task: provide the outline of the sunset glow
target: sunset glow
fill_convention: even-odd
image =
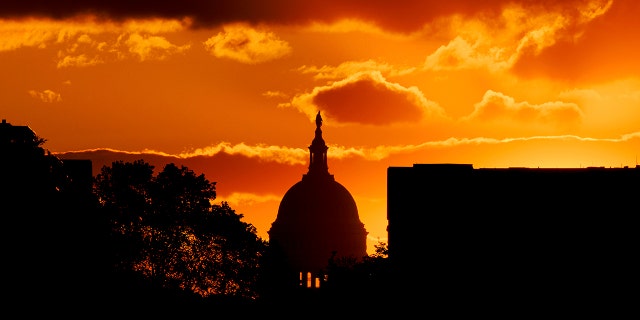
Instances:
[[[286,1],[175,1],[145,6],[124,1],[83,1],[75,7],[65,7],[53,1],[25,0],[0,6],[0,117],[13,125],[27,125],[47,142],[42,146],[60,157],[92,159],[95,173],[115,159],[144,159],[160,169],[169,162],[184,165],[216,182],[217,202],[226,201],[266,238],[284,193],[306,173],[317,111],[321,111],[330,173],[352,193],[368,235],[367,251],[371,254],[377,241],[387,241],[386,196],[386,169],[391,166],[410,166],[416,163],[468,163],[476,167],[633,167],[640,163],[640,2],[632,0],[506,1]]]

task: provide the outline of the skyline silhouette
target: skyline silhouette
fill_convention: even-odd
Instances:
[[[634,273],[638,265],[632,254],[636,247],[637,196],[640,192],[640,166],[617,168],[592,167],[582,168],[475,168],[470,164],[415,164],[411,167],[388,167],[388,265],[365,253],[366,230],[358,218],[357,208],[349,192],[329,174],[326,153],[328,149],[322,137],[322,117],[317,113],[315,136],[309,148],[309,171],[283,197],[278,215],[270,231],[268,263],[262,264],[267,276],[266,292],[282,292],[272,297],[267,293],[264,307],[277,306],[279,300],[295,298],[300,303],[319,301],[338,303],[352,294],[368,300],[375,289],[384,296],[394,293],[394,302],[413,301],[416,287],[422,287],[424,296],[445,304],[468,303],[490,309],[497,308],[496,301],[514,303],[520,308],[554,306],[557,299],[565,299],[565,307],[587,302],[608,303],[629,298],[623,289],[637,283]],[[19,245],[6,252],[11,260],[21,262],[8,271],[32,286],[67,287],[70,299],[77,299],[83,290],[94,291],[110,287],[109,255],[115,249],[104,233],[106,220],[101,220],[96,190],[104,189],[110,175],[119,176],[102,168],[100,175],[94,176],[90,160],[58,159],[42,147],[45,140],[26,126],[13,126],[4,120],[0,126],[2,198],[8,219],[14,225],[29,225],[28,229],[11,230],[5,243],[27,230],[33,234],[33,248]],[[156,179],[179,171],[172,163]],[[201,193],[206,198],[215,198],[215,181],[211,193]],[[8,286],[13,291],[21,291],[19,281]],[[171,194],[165,194],[160,202],[172,203]],[[192,171],[182,166],[183,173],[195,177]],[[354,274],[352,267],[368,268]],[[177,183],[175,173],[166,182]],[[166,299],[185,299],[170,294]],[[296,192],[306,183],[305,193]],[[224,203],[222,209],[233,210]],[[34,196],[42,201],[33,203]]]

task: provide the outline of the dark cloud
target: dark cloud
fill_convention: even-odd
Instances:
[[[376,79],[368,77],[363,77],[352,82],[319,91],[313,98],[313,103],[326,112],[328,116],[340,122],[385,125],[400,122],[419,122],[425,113],[427,106],[421,105],[421,101],[416,92]]]
[[[219,1],[205,0],[153,1],[123,0],[61,0],[57,1],[45,0],[5,0],[0,7],[0,18],[39,16],[61,19],[68,18],[83,14],[94,14],[102,18],[117,20],[133,18],[146,18],[157,17],[181,19],[187,17],[193,18],[194,26],[209,26],[234,21],[242,21],[252,23],[302,23],[310,21],[332,21],[343,18],[357,18],[375,22],[388,29],[400,31],[412,31],[420,28],[435,17],[456,13],[467,14],[498,12],[503,4],[515,2],[506,0],[477,1],[461,0],[392,1],[384,0],[339,0],[331,1],[309,0],[305,1],[291,0],[223,0]],[[538,6],[554,2],[567,3],[563,1],[538,1],[526,0],[516,2],[536,4]]]
[[[292,183],[298,180],[305,171],[303,164],[295,165],[264,161],[258,158],[252,158],[242,155],[232,155],[221,153],[211,156],[199,156],[187,158],[180,158],[148,153],[132,153],[108,150],[67,152],[56,154],[61,159],[91,159],[94,176],[100,173],[103,166],[111,166],[116,161],[133,162],[137,160],[142,160],[154,166],[154,173],[159,173],[168,163],[173,163],[179,166],[186,166],[197,174],[204,174],[209,181],[216,182],[218,194],[222,196],[226,196],[234,192],[264,194],[271,193],[275,190],[286,190]]]

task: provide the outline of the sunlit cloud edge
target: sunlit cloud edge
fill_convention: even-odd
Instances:
[[[500,139],[487,137],[461,138],[452,137],[444,140],[423,142],[419,144],[401,145],[384,145],[371,148],[361,147],[348,147],[336,145],[329,145],[328,158],[341,159],[359,157],[369,161],[381,160],[395,154],[412,152],[430,148],[443,148],[467,145],[490,145],[541,140],[570,140],[586,142],[596,142],[619,143],[625,142],[635,139],[640,139],[640,131],[624,134],[617,138],[603,138],[583,137],[576,135],[537,136],[526,137],[504,138]],[[305,164],[308,159],[308,150],[301,148],[293,148],[282,146],[274,146],[261,144],[252,146],[242,143],[233,145],[227,142],[221,142],[216,145],[196,149],[192,151],[175,154],[149,149],[144,149],[140,151],[128,151],[111,148],[99,148],[51,153],[55,155],[74,153],[81,153],[101,151],[107,151],[116,153],[163,156],[178,159],[186,159],[196,157],[211,157],[221,154],[236,155],[259,159],[265,161],[293,165]]]

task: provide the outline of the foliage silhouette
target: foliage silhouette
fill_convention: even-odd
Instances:
[[[365,294],[373,292],[380,293],[380,289],[386,288],[389,284],[390,279],[388,253],[387,243],[379,241],[375,246],[375,253],[364,257],[360,260],[350,257],[335,258],[335,255],[329,260],[327,270],[327,278],[325,290],[329,291],[330,295],[339,296],[346,296],[354,294]]]
[[[241,220],[242,215],[238,214],[225,202],[218,205],[211,204],[216,195],[215,182],[209,182],[203,174],[198,175],[184,166],[179,167],[172,163],[166,165],[163,170],[154,176],[154,167],[142,160],[131,163],[116,161],[110,167],[105,165],[95,179],[95,191],[102,209],[106,212],[112,231],[114,248],[112,261],[116,270],[123,272],[134,272],[142,276],[155,287],[189,292],[205,298],[214,295],[233,296],[251,300],[259,297],[257,286],[259,260],[267,247],[267,243],[259,237],[254,226]]]

